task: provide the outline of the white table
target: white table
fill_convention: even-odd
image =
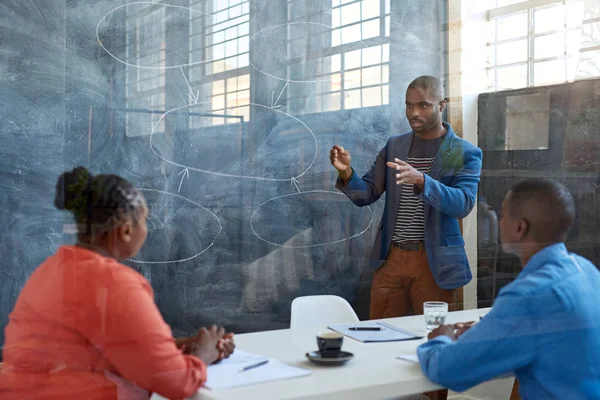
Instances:
[[[419,365],[395,358],[402,354],[415,354],[418,346],[426,340],[380,343],[361,343],[347,337],[344,338],[343,350],[351,352],[355,355],[354,359],[342,366],[330,367],[316,365],[306,360],[305,353],[317,349],[315,336],[318,332],[313,329],[288,329],[236,335],[235,339],[237,348],[250,352],[273,357],[287,364],[312,370],[311,376],[226,390],[212,391],[203,388],[189,400],[290,399],[357,399],[387,399],[441,389],[422,374]],[[387,323],[426,337],[424,317],[419,316],[385,319]],[[446,323],[452,323],[479,320],[479,316],[488,312],[487,308],[449,313]],[[151,400],[164,399],[155,394]]]

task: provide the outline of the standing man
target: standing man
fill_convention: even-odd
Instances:
[[[371,290],[370,319],[404,316],[412,312],[422,314],[424,301],[441,301],[452,303],[454,290],[467,284],[472,278],[458,221],[468,215],[474,206],[480,174],[482,154],[480,149],[457,136],[450,125],[442,122],[442,113],[446,106],[441,82],[433,76],[421,76],[410,84],[406,93],[406,114],[412,128],[412,132],[392,136],[378,155],[371,169],[361,179],[352,169],[350,151],[336,145],[330,150],[330,162],[340,174],[335,186],[344,193],[358,206],[366,206],[378,200],[383,193],[387,192],[383,217],[378,227],[377,236],[371,256],[372,266],[376,269]]]
[[[564,243],[575,218],[575,207],[572,195],[563,185],[549,179],[533,178],[519,183],[504,197],[500,233],[504,251],[515,254],[520,258],[523,269],[515,280],[501,290],[491,311],[478,323],[457,324],[453,326],[443,325],[430,333],[428,342],[420,346],[417,351],[422,370],[432,381],[456,391],[463,391],[484,381],[507,374],[516,374],[522,399],[600,400],[600,322],[598,317],[600,301],[600,272],[589,260],[568,252]]]

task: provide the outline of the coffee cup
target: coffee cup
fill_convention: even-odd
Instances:
[[[337,332],[331,331],[324,331],[317,334],[317,342],[320,353],[325,355],[329,354],[330,355],[337,354],[341,349],[343,342],[343,335]]]

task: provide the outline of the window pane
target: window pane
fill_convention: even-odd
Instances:
[[[359,70],[354,70],[356,71],[346,72],[344,75],[344,88],[347,89],[360,87],[361,71]]]
[[[567,77],[566,75],[567,80],[571,81],[577,78],[578,67],[579,63],[579,59],[575,57],[567,59]]]
[[[564,55],[564,51],[565,47],[564,42],[564,33],[558,33],[534,38],[534,58],[537,59],[554,57]]]
[[[228,28],[225,32],[225,36],[226,40],[229,40],[237,37],[238,36],[237,31],[237,27],[231,27],[233,28]]]
[[[340,45],[341,43],[341,29],[336,29],[332,30],[332,37],[331,41],[332,43],[332,47],[335,47]]]
[[[242,9],[241,5],[239,5],[229,9],[229,18],[235,18],[240,16],[241,14],[242,16]]]
[[[336,72],[340,71],[341,67],[341,57],[340,53],[329,57],[326,57],[324,61],[324,72]]]
[[[362,86],[366,86],[377,85],[381,84],[381,66],[376,66],[374,67],[366,68],[362,69]]]
[[[535,85],[542,85],[560,82],[564,82],[566,79],[566,70],[565,60],[552,60],[554,61],[539,62],[534,64],[534,81]]]
[[[497,18],[496,22],[497,24],[497,40],[505,40],[518,37],[527,36],[528,30],[528,16],[527,12],[520,12],[522,13],[514,14],[509,16]]]
[[[389,81],[389,65],[383,65],[382,68],[382,82],[384,83],[388,83]]]
[[[497,65],[509,64],[519,62],[526,61],[528,57],[527,50],[527,39],[523,40],[515,41],[497,45]]]
[[[232,58],[227,58],[225,61],[225,68],[226,70],[230,70],[237,69],[238,67],[238,57],[230,57]]]
[[[332,10],[332,21],[331,26],[334,28],[340,27],[341,25],[341,9],[339,8],[337,8]]]
[[[576,29],[571,31],[567,32],[567,41],[566,46],[567,54],[572,55],[578,54],[580,49],[581,41],[581,29]]]
[[[228,5],[227,1],[219,0],[213,0],[213,10],[218,11],[227,8]]]
[[[247,35],[249,34],[249,23],[246,22],[238,26],[238,32],[240,36]]]
[[[497,69],[497,89],[502,90],[518,88],[522,88],[527,86],[527,65],[524,64],[522,65],[500,68]]]
[[[357,2],[343,7],[341,9],[341,17],[342,25],[346,25],[351,24],[357,22],[361,20],[361,3]]]
[[[211,49],[212,49],[212,58],[215,59],[221,59],[225,57],[225,43],[224,43],[213,46]]]
[[[245,90],[237,93],[237,100],[238,98],[237,104],[238,106],[242,105],[246,105],[250,103],[250,94],[249,90]]]
[[[380,15],[380,4],[379,0],[362,0],[362,19],[365,20],[377,17]]]
[[[237,40],[231,40],[233,41],[226,42],[225,45],[225,55],[228,57],[230,57],[236,54],[237,54]]]
[[[221,96],[217,96],[213,97],[212,104],[212,106],[213,110],[222,109],[224,108],[225,102],[225,96],[223,95],[219,95]]]
[[[357,108],[361,107],[361,90],[359,89],[357,90],[347,91],[346,90],[344,100],[345,98],[345,109],[350,109]]]
[[[534,14],[534,23],[535,33],[541,33],[561,29],[564,25],[564,19],[565,19],[563,7],[562,5],[555,5],[555,6],[540,8],[535,9]]]
[[[337,73],[330,76],[330,89],[328,90],[334,91],[338,91],[342,89],[342,81],[341,74]]]
[[[380,21],[379,19],[375,19],[370,21],[362,23],[362,39],[365,40],[371,38],[376,37],[380,35]]]
[[[376,106],[381,105],[381,87],[377,87],[367,88],[362,90],[363,102],[363,107]]]
[[[366,66],[370,65],[379,64],[381,63],[381,53],[382,51],[381,46],[376,46],[362,49],[362,66]]]
[[[238,90],[238,86],[237,81],[238,81],[237,77],[232,77],[234,78],[228,78],[226,82],[227,92],[231,92],[236,91]]]
[[[224,81],[223,80],[219,80],[212,83],[212,94],[214,95],[223,94],[225,91]]]
[[[344,63],[345,63],[344,67],[346,70],[351,69],[357,68],[361,66],[361,50],[357,50],[346,53],[345,56]]]
[[[248,52],[249,50],[249,38],[250,37],[246,36],[239,39],[238,40],[238,52],[241,53]]]
[[[567,3],[567,27],[574,27],[581,26],[583,20],[584,8],[584,1],[582,0]]]
[[[577,78],[597,77],[600,76],[600,51],[596,50],[597,51],[588,51],[581,53],[580,60],[578,67],[577,74]]]
[[[249,56],[248,52],[237,57],[237,68],[240,68],[245,67],[249,65]]]
[[[587,23],[583,26],[581,35],[582,35],[581,47],[582,49],[595,46],[600,45],[600,22],[595,22],[591,23]]]
[[[342,44],[352,43],[361,40],[361,24],[358,24],[343,28],[342,29]]]
[[[239,90],[248,89],[250,88],[250,76],[251,75],[247,74],[238,77],[238,88]]]

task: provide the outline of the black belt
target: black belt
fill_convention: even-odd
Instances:
[[[410,242],[392,242],[392,245],[397,248],[401,250],[410,251],[419,251],[424,248],[424,242],[422,241],[414,241]]]

